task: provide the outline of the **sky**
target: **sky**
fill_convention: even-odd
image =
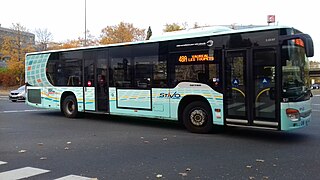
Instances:
[[[229,25],[233,24],[240,25],[267,25],[267,15],[276,15],[276,24],[296,28],[312,37],[315,48],[315,56],[309,59],[320,61],[320,34],[318,20],[319,15],[317,14],[319,10],[317,1],[313,0],[221,0],[163,0],[159,1],[147,0],[86,0],[86,14],[87,28],[94,37],[100,37],[102,29],[108,26],[112,26],[117,25],[121,22],[132,23],[134,27],[147,30],[150,25],[154,36],[162,34],[165,24],[177,23],[181,24],[186,22],[191,28],[195,22],[199,25]],[[85,0],[0,0],[1,7],[0,12],[0,21],[1,27],[11,28],[13,23],[19,23],[25,27],[34,34],[35,29],[46,29],[52,34],[54,42],[62,42],[75,39],[79,37],[84,37],[85,25]]]

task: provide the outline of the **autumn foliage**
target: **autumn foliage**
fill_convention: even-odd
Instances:
[[[145,29],[139,29],[134,27],[133,24],[121,22],[118,25],[114,26],[107,26],[106,28],[102,29],[101,36],[100,44],[106,44],[121,43],[126,42],[139,41],[144,40],[146,36],[145,33]]]
[[[177,23],[173,23],[171,24],[166,24],[164,29],[162,30],[165,32],[171,32],[176,31],[185,30],[187,25],[185,24],[182,25],[182,26]]]
[[[35,51],[35,50],[32,45],[27,43],[22,34],[22,32],[27,31],[24,27],[19,24],[13,24],[13,28],[17,33],[13,36],[8,36],[2,37],[2,42],[0,47],[0,51],[2,55],[2,56],[9,57],[9,59],[7,62],[7,69],[5,70],[0,71],[0,76],[1,82],[0,80],[1,85],[9,86],[12,85],[20,85],[24,84],[24,73],[25,55],[26,53]]]
[[[120,22],[118,25],[108,26],[102,29],[101,33],[99,38],[94,38],[87,29],[86,33],[86,39],[80,37],[74,40],[68,40],[62,43],[54,43],[48,42],[52,39],[52,34],[47,30],[36,29],[37,38],[38,36],[37,46],[25,43],[21,32],[26,32],[26,28],[22,26],[18,23],[13,25],[12,29],[16,31],[16,36],[3,37],[0,46],[0,55],[3,57],[9,57],[9,60],[7,62],[7,68],[0,69],[0,86],[9,86],[20,85],[24,83],[25,64],[25,54],[29,52],[37,51],[49,50],[66,49],[87,46],[103,45],[108,44],[120,43],[137,41],[148,40],[152,35],[151,27],[149,27],[147,33],[145,29],[140,29],[135,27],[130,23]],[[185,25],[180,26],[179,24],[175,23],[171,24],[166,24],[165,27],[164,32],[174,31],[181,30],[185,29]]]
[[[6,86],[13,86],[17,85],[17,81],[15,77],[10,71],[3,69],[1,69],[0,72],[0,85],[8,87]]]

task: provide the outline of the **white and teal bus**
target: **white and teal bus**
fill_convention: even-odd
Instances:
[[[27,54],[25,62],[27,91],[27,104],[35,107],[57,109],[62,111],[67,118],[74,118],[85,112],[90,112],[114,115],[155,118],[180,122],[191,132],[206,133],[212,130],[214,125],[251,127],[286,131],[307,126],[311,118],[311,110],[308,57],[312,57],[314,53],[312,40],[310,36],[290,27],[276,26],[263,27],[237,30],[233,30],[226,28],[210,28],[192,31],[171,33],[145,41],[116,44],[101,46],[32,53]]]

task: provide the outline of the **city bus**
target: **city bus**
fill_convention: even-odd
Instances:
[[[191,31],[168,33],[145,41],[114,44],[109,45],[30,53],[26,55],[25,70],[27,89],[26,104],[36,107],[60,110],[67,118],[75,118],[84,113],[98,113],[112,115],[153,118],[181,123],[191,132],[198,133],[207,133],[213,130],[213,126],[235,126],[284,131],[296,129],[307,126],[311,118],[311,99],[308,58],[314,55],[313,42],[310,36],[292,27],[280,26],[266,26],[237,30],[221,27],[204,28]]]

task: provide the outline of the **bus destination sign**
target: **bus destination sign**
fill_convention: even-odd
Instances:
[[[185,55],[179,56],[179,62],[183,63],[192,62],[198,62],[213,61],[214,59],[214,57],[209,55],[210,54],[197,54],[193,55],[188,55],[190,56]]]

